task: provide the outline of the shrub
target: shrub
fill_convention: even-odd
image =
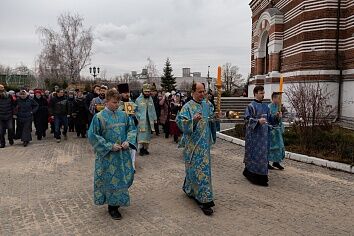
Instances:
[[[223,91],[221,95],[223,97],[231,97],[231,92],[229,91]]]

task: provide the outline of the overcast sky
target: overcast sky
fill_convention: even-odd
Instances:
[[[95,38],[93,48],[94,53],[91,63],[107,71],[107,76],[110,77],[134,70],[140,71],[147,63],[146,59],[150,57],[156,64],[161,74],[166,58],[169,56],[176,76],[181,76],[182,67],[190,67],[192,72],[200,72],[205,76],[209,64],[211,68],[211,74],[215,76],[217,65],[229,62],[240,67],[241,72],[245,77],[249,73],[250,61],[251,14],[247,0],[105,0],[1,0],[0,21],[0,64],[7,65],[14,67],[23,64],[33,68],[41,47],[36,31],[36,27],[43,26],[55,28],[57,24],[57,16],[65,12],[77,13],[84,17],[84,25],[88,27],[92,26]],[[84,69],[84,75],[88,73],[88,69]]]

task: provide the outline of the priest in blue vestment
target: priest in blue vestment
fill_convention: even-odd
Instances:
[[[136,139],[137,131],[133,120],[125,112],[118,110],[120,97],[117,90],[109,90],[106,95],[106,107],[100,112],[95,114],[92,120],[88,133],[88,138],[96,154],[94,176],[94,204],[99,205],[108,204],[108,209],[109,213],[113,219],[117,220],[123,218],[117,208],[123,206],[130,206],[130,198],[128,190],[132,184],[134,176],[134,169],[132,163],[130,147],[136,147]]]
[[[180,142],[180,147],[184,147],[185,174],[186,174],[183,187],[183,191],[187,194],[187,196],[195,200],[205,215],[212,215],[213,211],[212,207],[215,206],[212,186],[211,171],[211,165],[210,148],[215,141],[212,134],[212,122],[214,122],[214,109],[212,104],[204,99],[205,95],[205,89],[203,83],[197,83],[192,85],[193,99],[186,103],[178,114],[176,120],[178,126],[183,134],[183,136]]]
[[[264,95],[264,86],[256,86],[254,89],[254,93],[255,99],[247,107],[245,111],[246,132],[245,147],[245,155],[244,159],[245,167],[243,174],[253,184],[264,186],[268,186],[268,159],[270,147],[270,128],[278,124],[281,117],[281,113],[277,111],[276,115],[272,115],[267,104],[263,103]]]
[[[138,120],[138,142],[140,146],[140,150],[139,154],[142,156],[145,155],[149,155],[149,150],[148,152],[149,144],[152,137],[151,133],[155,131],[154,125],[157,121],[157,117],[155,109],[153,100],[150,93],[151,91],[149,84],[144,84],[143,87],[142,94],[137,98],[135,102],[137,106],[137,111],[136,116]]]
[[[282,120],[283,119],[280,119],[278,125],[274,126],[271,130],[270,147],[268,162],[272,162],[272,167],[269,163],[269,169],[274,169],[274,167],[280,170],[284,170],[284,168],[281,164],[285,157],[285,149],[283,137],[284,131],[284,126]],[[272,95],[272,102],[269,106],[271,116],[272,115],[276,115],[280,109],[279,108],[281,105],[280,99],[281,93],[275,91]]]

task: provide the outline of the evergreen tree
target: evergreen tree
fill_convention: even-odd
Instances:
[[[172,70],[171,64],[169,58],[167,58],[164,69],[163,68],[164,74],[161,78],[161,86],[165,91],[170,92],[176,88],[176,80],[172,73],[173,69]]]

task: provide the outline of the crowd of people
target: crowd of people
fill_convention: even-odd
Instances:
[[[36,89],[27,91],[23,89],[17,92],[11,91],[6,91],[4,86],[0,84],[0,149],[6,146],[5,134],[7,133],[9,145],[13,145],[15,140],[21,140],[25,148],[32,140],[32,129],[34,125],[37,140],[47,137],[48,128],[57,142],[61,142],[62,136],[66,141],[68,132],[76,132],[77,137],[87,138],[85,137],[93,116],[105,107],[105,97],[108,87],[104,85],[94,85],[91,92],[82,91],[78,89],[74,90],[65,90],[55,86],[54,91]],[[175,121],[177,114],[189,97],[178,91],[167,92],[161,91],[157,91],[156,86],[152,85],[149,94],[152,98],[156,115],[156,120],[153,131],[159,136],[161,127],[166,138],[173,137],[175,142],[177,143],[181,135]],[[135,102],[136,98],[129,92],[132,101]],[[144,151],[139,153],[144,156]]]
[[[211,161],[210,150],[216,139],[216,123],[220,114],[216,113],[213,104],[214,100],[212,96],[206,92],[204,83],[194,83],[189,97],[177,91],[167,92],[157,90],[155,85],[144,84],[139,97],[133,97],[128,84],[124,83],[110,89],[103,85],[94,85],[92,92],[84,94],[81,90],[74,90],[66,91],[57,87],[52,93],[38,89],[32,91],[21,90],[16,94],[10,91],[6,92],[4,86],[0,84],[0,126],[1,148],[5,147],[5,132],[7,132],[9,144],[13,145],[15,139],[20,139],[25,147],[32,139],[32,121],[38,141],[46,137],[49,126],[57,142],[61,141],[62,136],[67,139],[67,132],[76,132],[78,138],[88,138],[96,154],[94,177],[94,202],[98,205],[108,204],[108,212],[113,219],[118,220],[122,218],[119,207],[130,205],[129,187],[133,184],[134,176],[136,172],[136,154],[138,150],[140,156],[150,155],[149,148],[153,134],[160,135],[160,127],[162,127],[165,138],[172,137],[179,147],[184,149],[183,154],[185,165],[185,175],[183,190],[187,196],[196,202],[205,215],[212,215],[215,204],[211,176]],[[284,144],[282,137],[284,130],[282,122],[282,113],[279,108],[280,93],[272,93],[272,105],[263,103],[265,89],[261,86],[256,86],[254,90],[255,99],[247,106],[245,114],[246,141],[244,162],[245,166],[243,174],[253,184],[264,186],[268,186],[268,169],[284,169],[280,164],[285,156]]]

